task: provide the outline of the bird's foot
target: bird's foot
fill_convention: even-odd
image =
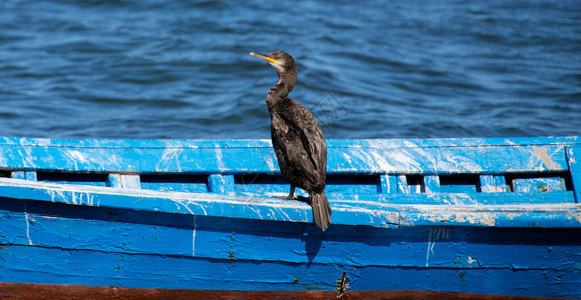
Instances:
[[[273,196],[275,197],[284,200],[290,200],[303,202],[308,203],[310,203],[308,197],[300,196],[294,196],[288,195],[286,196]]]
[[[297,196],[296,199],[297,201],[304,202],[308,204],[310,204],[310,202],[309,197],[299,196]]]
[[[295,200],[295,197],[290,195],[286,195],[288,196],[274,196],[274,197],[284,200]]]

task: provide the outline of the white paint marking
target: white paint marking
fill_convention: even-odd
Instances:
[[[195,214],[194,216],[194,227],[192,235],[192,255],[194,258],[195,254],[195,244],[196,234],[197,224],[196,220],[197,216]]]
[[[424,266],[428,267],[429,266],[430,250],[430,248],[433,254],[433,243],[432,239],[433,229],[432,227],[428,227],[428,243],[426,251],[426,265]]]
[[[224,171],[225,169],[223,158],[222,149],[219,145],[216,145],[216,160],[217,166],[220,171]]]
[[[270,171],[275,171],[276,169],[275,165],[274,165],[272,160],[266,156],[265,161]]]
[[[181,169],[180,161],[179,157],[181,154],[182,150],[177,148],[167,148],[163,151],[161,159],[157,162],[156,166],[156,170],[158,171],[162,171],[171,168],[171,161],[174,161],[178,169]]]
[[[33,243],[30,236],[30,220],[29,215],[27,212],[26,205],[26,201],[24,204],[24,210],[26,226],[26,234],[29,244],[29,245],[33,245]]]
[[[426,251],[426,267],[430,266],[429,265],[430,254],[434,254],[434,248],[436,240],[449,239],[449,228],[441,227],[434,228],[430,227],[428,227],[428,243]]]

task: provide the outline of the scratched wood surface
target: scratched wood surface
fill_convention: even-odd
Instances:
[[[139,141],[92,140],[84,143],[64,140],[35,140],[26,139],[20,144],[17,139],[4,138],[0,143],[0,168],[23,170],[68,170],[80,172],[121,172],[156,173],[163,172],[174,173],[178,172],[212,174],[236,174],[252,172],[275,174],[279,172],[275,156],[269,141],[183,141],[172,143],[168,141],[153,141],[149,144]],[[460,140],[448,140],[448,144],[438,140],[432,140],[433,146],[424,145],[431,141],[400,141],[362,140],[352,143],[342,140],[332,140],[328,142],[328,168],[330,173],[366,173],[370,174],[383,173],[411,174],[484,173],[489,174],[522,172],[565,171],[567,167],[563,144],[536,144],[495,145],[495,142],[510,144],[510,140],[498,140],[492,139],[487,141],[464,143]],[[577,139],[571,138],[565,140],[572,144]]]
[[[329,164],[327,190],[333,210],[332,225],[324,234],[313,225],[310,207],[301,201],[284,201],[272,196],[286,194],[290,185],[281,178],[269,140],[192,141],[92,140],[60,140],[0,137],[0,282],[42,283],[159,288],[266,290],[333,290],[343,271],[347,271],[353,290],[418,290],[574,298],[581,297],[581,277],[579,256],[581,252],[580,159],[579,137],[547,138],[407,140],[329,140]]]

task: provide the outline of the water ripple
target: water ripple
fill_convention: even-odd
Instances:
[[[374,1],[365,4],[320,2],[240,3],[236,6],[221,0],[187,2],[106,0],[72,1],[45,0],[41,1],[3,1],[0,8],[0,136],[23,136],[85,138],[264,138],[270,137],[269,116],[264,101],[267,91],[276,81],[276,73],[268,65],[248,55],[249,51],[266,52],[276,49],[286,50],[296,58],[300,78],[291,97],[301,101],[318,116],[328,138],[370,138],[571,135],[581,134],[581,29],[578,18],[581,8],[575,1],[488,1],[430,1],[426,2]]]

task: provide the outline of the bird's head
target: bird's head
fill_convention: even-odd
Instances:
[[[271,51],[268,55],[259,54],[254,52],[250,52],[250,55],[264,59],[268,62],[276,69],[279,74],[285,73],[295,69],[295,64],[294,60],[291,55],[279,50]]]

